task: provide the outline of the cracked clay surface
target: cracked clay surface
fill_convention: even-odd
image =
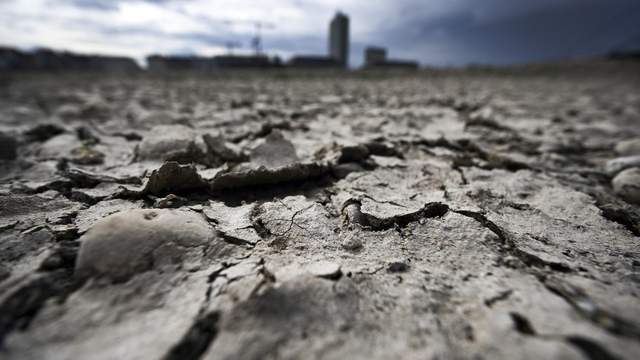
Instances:
[[[0,92],[0,359],[25,359],[638,359],[640,350],[640,68],[593,63],[586,69],[544,70],[519,74],[479,72],[362,75],[242,74],[213,76],[113,77],[34,74],[4,79]]]

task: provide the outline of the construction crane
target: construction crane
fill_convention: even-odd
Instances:
[[[275,29],[275,25],[271,23],[267,22],[259,21],[252,21],[255,28],[255,34],[252,39],[251,44],[255,52],[256,56],[262,55],[262,29]]]
[[[213,20],[213,21],[226,25],[230,26],[236,24],[251,24],[254,28],[254,35],[250,41],[250,47],[254,50],[256,55],[263,55],[262,29],[275,29],[276,26],[271,22],[251,20],[240,20],[222,19],[220,20]],[[239,43],[235,41],[230,41],[225,44],[229,53],[232,54],[234,48],[237,48],[241,47]]]
[[[239,48],[241,47],[241,43],[237,41],[229,41],[225,43],[225,45],[227,49],[228,55],[233,55],[233,49],[235,48]]]

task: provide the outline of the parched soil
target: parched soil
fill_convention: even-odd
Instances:
[[[290,72],[207,74],[4,74],[0,82],[0,359],[638,359],[640,353],[640,65],[594,64],[588,66],[407,73]]]

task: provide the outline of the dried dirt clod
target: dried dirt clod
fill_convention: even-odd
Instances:
[[[338,279],[342,275],[341,266],[335,262],[327,261],[318,261],[307,266],[307,271],[311,274],[318,277],[330,279]]]
[[[622,171],[612,179],[612,185],[615,193],[629,203],[640,204],[640,167],[633,167]]]
[[[76,274],[82,277],[95,276],[108,278],[115,282],[125,281],[136,274],[152,269],[160,264],[179,263],[189,250],[203,246],[214,240],[215,236],[213,229],[200,215],[192,212],[164,209],[136,209],[111,215],[99,221],[80,239],[81,245],[76,266]]]
[[[409,269],[409,265],[404,261],[393,261],[388,264],[387,268],[387,272],[392,273],[403,273],[408,271]]]

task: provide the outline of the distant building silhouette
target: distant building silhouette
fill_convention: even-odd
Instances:
[[[140,70],[134,59],[124,57],[77,54],[69,52],[60,52],[42,48],[31,52],[25,52],[12,48],[0,47],[0,70],[63,70],[86,71],[125,72]]]
[[[370,46],[365,49],[365,59],[364,68],[392,68],[415,69],[419,67],[418,63],[414,61],[405,60],[387,59],[387,49],[380,47],[376,47]]]
[[[291,67],[302,68],[335,68],[343,66],[338,61],[332,58],[324,56],[303,55],[301,56],[295,56],[290,59],[287,65]]]
[[[329,56],[334,59],[340,64],[345,67],[348,65],[349,43],[349,19],[345,14],[338,12],[330,22],[329,31],[329,39],[328,48]]]
[[[365,50],[365,66],[374,66],[377,64],[382,63],[386,61],[387,51],[385,48],[379,47],[367,47]]]
[[[152,55],[147,58],[147,65],[149,70],[155,72],[178,70],[211,71],[220,69],[237,68],[241,69],[252,68],[264,68],[281,66],[280,64],[272,61],[266,56],[262,55],[248,56],[224,55],[211,57],[191,56],[170,56]]]

